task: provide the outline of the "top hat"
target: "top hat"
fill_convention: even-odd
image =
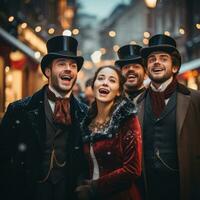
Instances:
[[[115,65],[119,66],[121,68],[125,65],[133,63],[138,63],[142,65],[143,65],[143,60],[141,56],[140,51],[142,47],[138,45],[126,45],[119,48],[119,49],[117,53],[119,58],[120,59],[115,62]]]
[[[62,36],[56,36],[49,39],[46,44],[48,53],[42,58],[41,63],[41,68],[44,75],[45,75],[45,69],[48,65],[53,60],[57,58],[67,58],[72,59],[76,61],[78,67],[78,71],[80,70],[82,66],[84,61],[83,57],[79,56],[77,56],[77,49],[78,43],[76,39],[70,36],[64,36],[60,35]]]
[[[175,53],[177,58],[178,58],[179,62],[179,67],[181,64],[181,57],[179,52],[176,47],[176,42],[172,37],[162,34],[158,34],[153,36],[152,36],[149,41],[148,47],[145,47],[141,49],[141,55],[145,60],[152,52],[161,51],[166,52],[170,54],[173,53]]]

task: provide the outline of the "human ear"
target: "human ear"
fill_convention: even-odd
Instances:
[[[179,66],[174,66],[172,67],[172,71],[175,75],[178,71],[179,69]]]
[[[49,79],[50,75],[50,68],[45,68],[45,74]]]

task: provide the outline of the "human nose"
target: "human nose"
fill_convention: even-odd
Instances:
[[[66,70],[71,70],[71,67],[69,63],[66,63],[65,67],[63,68]]]
[[[130,65],[132,66],[129,66],[129,70],[135,71],[133,70],[135,69],[134,66]]]
[[[103,85],[106,85],[107,87],[108,83],[108,79],[104,79],[103,81]]]

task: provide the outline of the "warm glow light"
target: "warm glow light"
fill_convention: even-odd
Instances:
[[[109,31],[109,36],[111,37],[115,37],[116,36],[116,32],[114,31]]]
[[[17,50],[15,51],[11,51],[9,55],[9,57],[12,61],[16,61],[24,59],[25,56],[21,51]]]
[[[155,8],[157,3],[157,0],[145,0],[145,2],[148,8]]]
[[[38,26],[35,28],[35,32],[40,32],[42,28],[40,27],[42,26]]]
[[[137,44],[136,41],[132,41],[129,43],[133,45]]]
[[[115,45],[114,44],[113,49],[116,53],[120,47],[118,46],[120,45]]]
[[[48,33],[50,34],[54,34],[55,30],[54,28],[49,28]]]
[[[39,59],[41,57],[41,53],[38,51],[36,51],[34,55],[36,59]]]
[[[5,67],[5,71],[7,74],[10,70],[10,67],[8,66]]]
[[[144,37],[143,42],[145,45],[148,45],[149,41],[146,37],[145,39]]]
[[[200,29],[200,23],[197,23],[196,26],[197,29]]]
[[[179,33],[183,35],[184,33],[185,35],[185,30],[182,28],[180,28],[179,31]]]
[[[14,16],[10,16],[8,19],[9,22],[12,22],[14,20]]]
[[[79,29],[73,29],[72,31],[73,35],[78,35],[79,33]]]
[[[170,36],[170,32],[169,31],[165,31],[164,33],[165,35]]]
[[[24,29],[27,27],[27,22],[26,24],[25,22],[21,24],[21,28]]]
[[[148,32],[144,32],[144,34],[143,34],[145,38],[149,38],[150,37],[150,33]]]
[[[24,40],[28,42],[34,47],[41,52],[43,53],[41,54],[46,54],[46,45],[44,41],[35,34],[32,30],[27,28],[28,29],[24,29],[23,34]]]
[[[93,63],[97,63],[101,61],[101,57],[102,55],[101,51],[95,51],[91,56],[91,58],[93,62]]]
[[[72,34],[72,32],[71,31],[67,29],[68,30],[64,30],[63,33],[64,36],[71,36]]]

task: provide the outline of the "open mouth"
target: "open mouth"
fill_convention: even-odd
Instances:
[[[61,78],[62,80],[69,81],[73,78],[72,77],[68,75],[62,75]]]
[[[105,94],[103,95],[108,94],[109,94],[110,91],[108,89],[104,88],[100,88],[99,91],[100,94]]]
[[[129,81],[135,81],[133,80],[137,79],[137,75],[133,74],[128,74],[127,79]]]
[[[154,72],[157,73],[164,71],[164,69],[162,68],[155,68],[151,70]]]

